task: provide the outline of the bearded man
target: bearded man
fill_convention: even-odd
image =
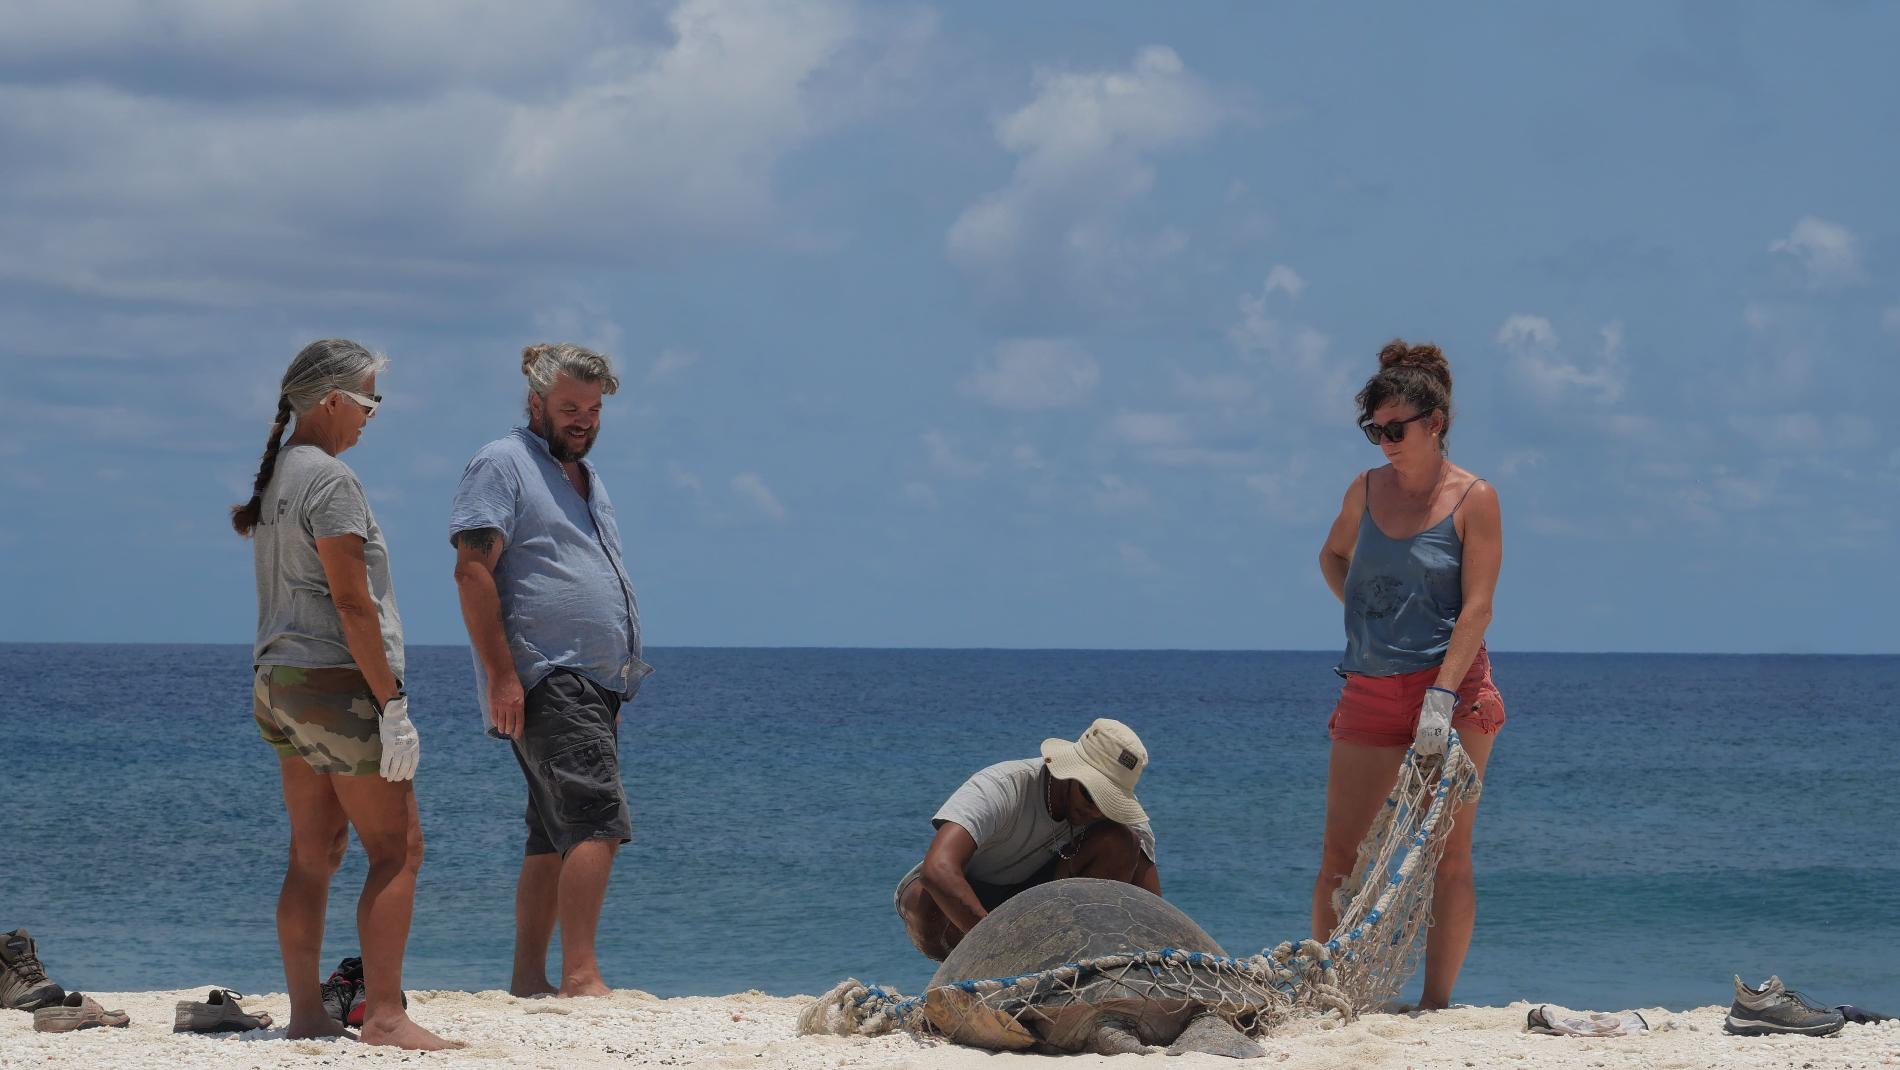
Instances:
[[[609,991],[596,962],[595,936],[616,852],[633,834],[618,758],[619,713],[652,670],[642,659],[640,617],[612,505],[595,466],[585,458],[599,434],[603,396],[615,394],[618,382],[605,355],[566,343],[527,347],[521,367],[529,381],[528,424],[482,447],[463,473],[452,511],[450,540],[456,551],[455,578],[475,661],[478,693],[488,735],[508,739],[527,782],[526,843],[516,894],[516,939],[510,991],[516,995],[605,996]],[[550,984],[546,965],[555,922],[561,929],[561,984]]]

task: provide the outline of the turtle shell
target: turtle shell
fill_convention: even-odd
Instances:
[[[1219,944],[1179,909],[1147,891],[1122,882],[1073,877],[1033,887],[1012,897],[968,932],[933,976],[926,994],[925,1013],[937,1030],[953,1041],[994,1049],[1021,1050],[1042,1044],[1064,1051],[1080,1050],[1099,1014],[1111,1012],[1135,1022],[1146,1043],[1170,1043],[1192,1016],[1208,1005],[1231,1004],[1238,994],[1209,968],[1183,965],[1156,972],[1137,965],[1077,976],[1043,979],[1003,996],[958,987],[958,982],[1010,978],[1113,955],[1173,949],[1224,956]]]

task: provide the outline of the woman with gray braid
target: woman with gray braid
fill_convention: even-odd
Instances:
[[[413,783],[421,746],[403,693],[404,646],[384,540],[359,480],[338,455],[355,445],[380,403],[375,378],[386,362],[352,341],[326,338],[299,351],[283,377],[277,412],[250,500],[232,509],[233,527],[253,540],[258,604],[253,710],[260,735],[276,750],[292,840],[276,918],[291,1008],[290,1038],[351,1035],[325,1009],[318,973],[328,889],[354,828],[370,863],[357,914],[365,983],[361,1041],[418,1050],[458,1047],[409,1020],[402,999],[401,971],[423,846]]]

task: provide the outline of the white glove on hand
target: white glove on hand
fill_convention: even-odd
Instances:
[[[1421,756],[1435,756],[1444,754],[1448,745],[1452,716],[1457,699],[1456,692],[1435,686],[1427,689],[1422,705],[1413,746],[1416,753]]]
[[[384,706],[379,719],[379,727],[382,751],[379,771],[382,777],[393,782],[409,780],[414,776],[419,762],[420,742],[418,732],[408,716],[406,696],[398,696]]]

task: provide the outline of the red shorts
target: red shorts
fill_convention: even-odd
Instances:
[[[1436,681],[1438,666],[1409,673],[1383,677],[1348,674],[1327,727],[1333,741],[1375,746],[1407,747],[1413,740],[1425,693]],[[1488,653],[1481,648],[1458,689],[1451,726],[1461,733],[1495,734],[1505,721],[1505,707],[1492,679]]]

